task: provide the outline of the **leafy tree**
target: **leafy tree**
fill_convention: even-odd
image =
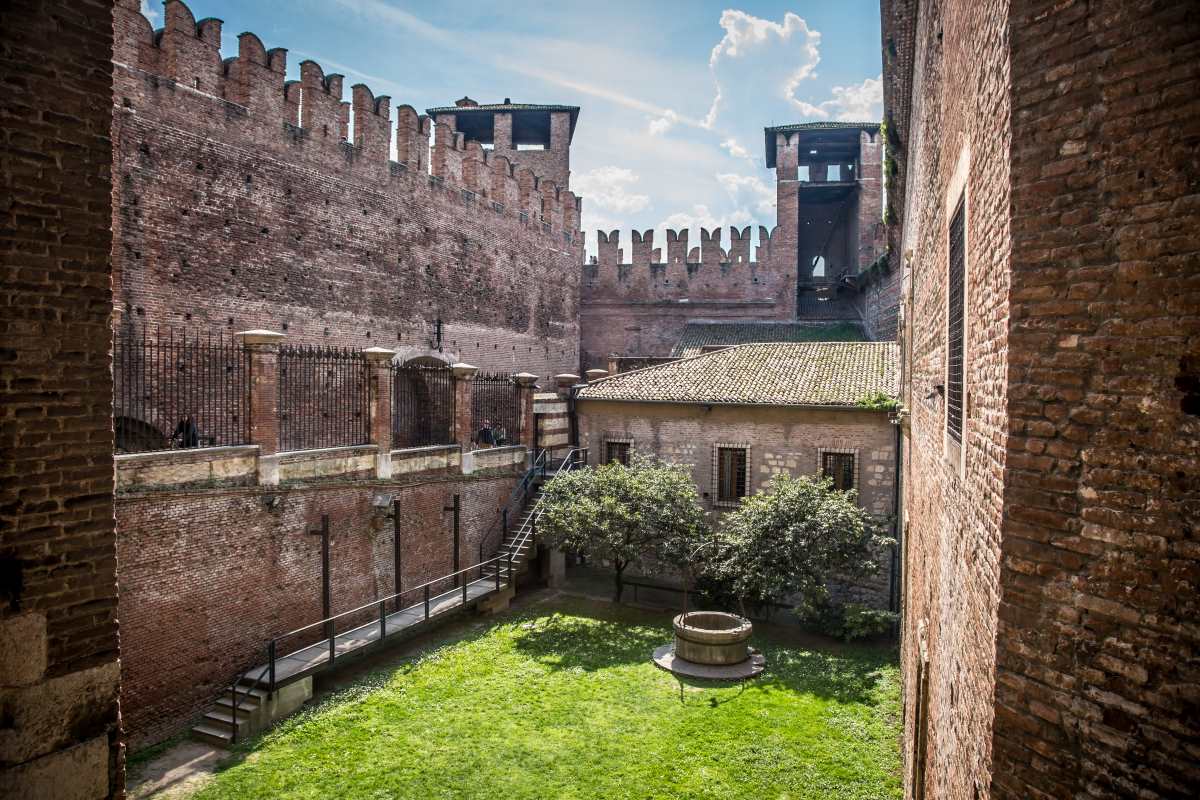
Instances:
[[[856,503],[856,493],[835,491],[829,479],[777,474],[766,489],[742,499],[740,507],[726,515],[721,531],[722,547],[720,557],[709,566],[711,576],[743,604],[759,605],[783,598],[795,598],[802,616],[822,606],[827,600],[826,582],[831,575],[854,577],[878,572],[877,550],[893,542],[882,535],[877,521]]]
[[[704,539],[708,527],[689,468],[635,455],[629,467],[616,462],[558,475],[546,484],[541,501],[544,510],[538,521],[539,533],[556,546],[612,562],[615,570],[615,601],[620,602],[623,591],[623,572],[635,560],[648,557],[680,565]]]

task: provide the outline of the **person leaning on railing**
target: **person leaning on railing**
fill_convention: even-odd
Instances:
[[[171,437],[172,443],[178,442],[178,446],[182,448],[191,448],[198,447],[200,438],[199,429],[195,422],[191,413],[187,413],[184,417],[180,419]]]

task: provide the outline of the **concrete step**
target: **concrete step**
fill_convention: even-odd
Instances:
[[[248,698],[241,697],[238,702],[237,715],[241,718],[250,716],[260,705],[257,701],[252,698]],[[215,701],[219,710],[225,713],[232,714],[234,703],[232,698],[228,696],[224,696]]]
[[[232,743],[233,739],[232,730],[229,728],[219,728],[203,723],[194,726],[191,730],[192,735],[199,740],[223,748],[228,748]]]
[[[225,727],[232,728],[234,721],[234,717],[229,713],[219,710],[211,710],[204,715],[203,724],[218,729]],[[244,726],[248,723],[239,717],[238,724]]]

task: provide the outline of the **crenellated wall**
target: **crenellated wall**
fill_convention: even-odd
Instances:
[[[579,199],[568,188],[463,139],[463,135],[357,83],[344,100],[343,78],[308,60],[299,65],[300,80],[287,81],[287,50],[266,48],[253,32],[238,36],[238,56],[221,60],[221,20],[196,18],[180,0],[165,2],[163,29],[154,32],[134,0],[119,0],[115,11],[114,92],[114,286],[116,314],[144,323],[214,330],[262,328],[284,331],[297,341],[352,346],[384,345],[407,357],[432,354],[449,361],[464,360],[488,370],[529,371],[543,377],[578,368],[579,267],[583,259]]]
[[[632,231],[629,259],[620,245],[620,231],[598,232],[596,259],[585,266],[581,291],[581,357],[585,368],[605,367],[608,355],[668,355],[689,320],[700,318],[727,319],[788,319],[794,311],[795,272],[771,257],[781,229],[758,226],[758,246],[752,248],[751,226],[729,229],[728,247],[723,246],[723,230],[701,229],[698,246],[691,246],[688,230],[666,230],[666,249],[655,244],[655,230]]]

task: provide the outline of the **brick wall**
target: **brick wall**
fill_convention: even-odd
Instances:
[[[912,418],[905,454],[906,577],[904,638],[906,783],[909,796],[944,797],[1186,797],[1200,781],[1196,697],[1186,687],[1197,684],[1194,584],[1200,571],[1190,533],[1196,526],[1198,340],[1196,162],[1199,21],[1188,3],[1113,4],[1026,2],[932,6],[886,1],[883,11],[888,99],[911,125],[894,127],[905,193],[895,237],[912,257],[905,265],[905,389]],[[943,445],[944,409],[936,386],[945,382],[947,222],[964,186],[967,198],[966,385],[964,459]],[[928,654],[925,781],[914,786],[919,695],[916,682],[922,637]]]
[[[116,610],[109,315],[110,308],[111,10],[107,3],[88,0],[67,4],[19,0],[0,5],[0,172],[5,186],[0,204],[0,331],[0,591],[0,795],[11,798],[100,798],[122,790],[123,761],[118,743],[118,638]]]
[[[287,333],[291,342],[394,348],[404,358],[433,354],[447,361],[466,361],[490,370],[528,371],[542,377],[577,368],[579,266],[583,258],[575,196],[568,190],[461,141],[446,125],[437,125],[434,177],[422,158],[432,125],[407,105],[396,108],[358,84],[349,103],[341,101],[342,79],[304,61],[299,82],[284,84],[285,50],[266,51],[254,33],[239,36],[239,55],[223,68],[217,48],[221,22],[207,19],[198,28],[189,10],[177,0],[165,4],[166,30],[157,44],[135,0],[118,3],[115,81],[115,305],[120,318],[134,322],[230,331],[263,328]],[[391,119],[396,119],[397,158],[406,165],[388,161]],[[354,106],[354,127],[343,130],[342,119]],[[444,321],[439,352],[435,333],[435,320]]]
[[[999,797],[1186,797],[1200,784],[1200,635],[1195,626],[1200,560],[1195,538],[1200,522],[1200,206],[1196,195],[1200,180],[1200,16],[1192,2],[1106,4],[1030,2],[1014,2],[1008,15],[1012,53],[1012,256],[1007,413],[1009,428],[997,656],[993,794]]]
[[[122,496],[117,501],[118,555],[121,566],[122,696],[125,724],[131,745],[138,749],[174,734],[205,709],[239,670],[265,663],[267,639],[321,619],[321,542],[305,532],[319,527],[322,514],[330,515],[332,611],[336,614],[394,593],[394,529],[388,497],[400,501],[403,585],[410,588],[452,571],[452,514],[443,510],[460,494],[460,567],[477,563],[479,543],[516,481],[509,474],[464,478],[415,478],[410,482],[212,489],[200,491],[152,491]],[[293,649],[307,643],[299,640],[279,646]],[[419,602],[417,594],[404,602]]]
[[[1007,415],[1005,402],[1009,231],[1009,61],[1005,46],[1007,5],[999,0],[971,3],[919,4],[911,81],[911,123],[907,131],[895,125],[889,133],[900,141],[908,170],[899,253],[911,251],[910,318],[904,333],[910,350],[905,368],[911,428],[904,445],[905,587],[902,654],[905,692],[905,769],[911,797],[918,714],[917,670],[922,634],[930,662],[925,670],[929,698],[924,727],[927,738],[925,798],[985,797],[990,781],[996,629]],[[945,385],[946,295],[948,268],[948,220],[965,191],[967,200],[965,384],[967,388],[963,458],[944,442],[944,403],[936,387]],[[917,3],[887,2],[883,5],[886,40],[896,13],[917,13]]]
[[[862,506],[881,517],[894,513],[895,429],[885,412],[859,410],[833,411],[783,408],[616,402],[581,400],[577,402],[581,446],[588,448],[591,464],[604,463],[606,441],[629,441],[632,451],[659,456],[667,461],[689,465],[706,510],[721,511],[715,502],[714,458],[718,444],[749,447],[747,490],[752,493],[764,487],[774,473],[818,474],[821,450],[831,450],[855,454],[856,482]],[[881,573],[839,590],[840,597],[885,608],[889,607],[889,555],[881,554]]]

